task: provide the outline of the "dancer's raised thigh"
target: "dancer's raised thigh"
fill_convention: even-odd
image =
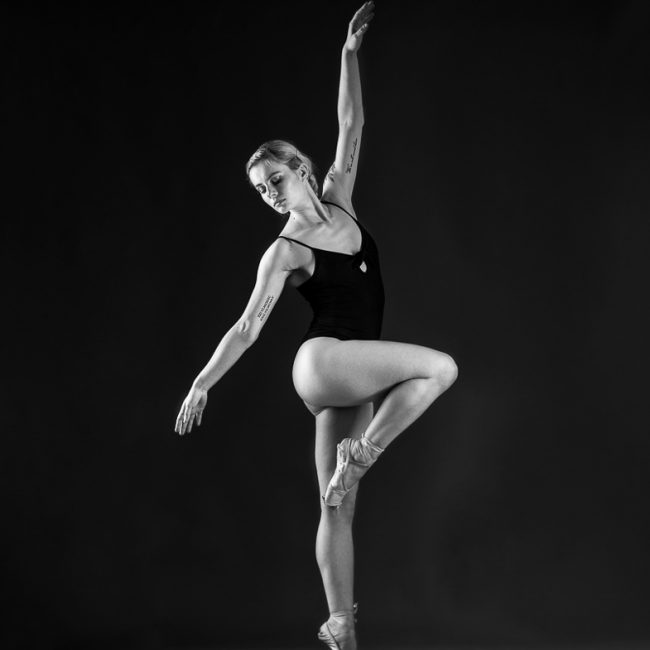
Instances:
[[[393,386],[410,379],[432,377],[454,363],[447,354],[419,345],[387,341],[339,341],[335,339],[316,339],[308,342],[299,352],[294,365],[294,386],[304,401],[317,406],[352,406],[381,399]]]

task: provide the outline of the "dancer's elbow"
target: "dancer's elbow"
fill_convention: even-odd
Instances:
[[[240,319],[236,324],[234,328],[235,332],[242,342],[248,346],[253,345],[259,336],[260,327],[255,327],[253,322],[249,319]]]

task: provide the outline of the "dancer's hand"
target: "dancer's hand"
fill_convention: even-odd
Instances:
[[[360,48],[363,37],[368,28],[368,24],[374,15],[374,1],[370,0],[363,5],[355,14],[349,24],[347,37],[344,49],[351,52],[355,52]]]
[[[181,435],[187,432],[191,432],[193,424],[196,418],[197,426],[200,426],[203,412],[207,403],[207,390],[192,386],[182,405],[177,418],[175,427],[175,431]]]

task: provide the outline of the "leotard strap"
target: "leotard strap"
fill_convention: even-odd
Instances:
[[[280,235],[279,234],[278,238],[283,238],[289,241],[294,242],[301,245],[313,250],[313,247],[300,241],[286,236]]]
[[[311,246],[303,242],[293,238],[279,234],[278,238],[283,238],[287,240],[301,245],[308,248],[313,251],[321,251],[333,253],[338,253],[337,251],[331,251]],[[353,219],[361,231],[362,237],[362,249],[364,243],[363,234],[363,230],[361,230],[361,225],[359,221],[349,212],[344,208],[336,203],[329,201],[321,201],[321,203],[332,205],[340,209]],[[339,253],[344,255],[352,255],[345,253]]]
[[[343,211],[356,221],[359,221],[353,215],[344,208],[338,204],[331,201],[320,200],[322,201],[320,202],[326,204],[331,205],[335,205],[333,206],[337,207]]]

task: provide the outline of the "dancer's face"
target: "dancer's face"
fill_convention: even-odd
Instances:
[[[259,192],[266,203],[279,213],[284,214],[305,202],[308,197],[305,179],[305,169],[292,170],[287,165],[270,160],[264,160],[252,167],[249,173],[249,177],[255,189]]]

